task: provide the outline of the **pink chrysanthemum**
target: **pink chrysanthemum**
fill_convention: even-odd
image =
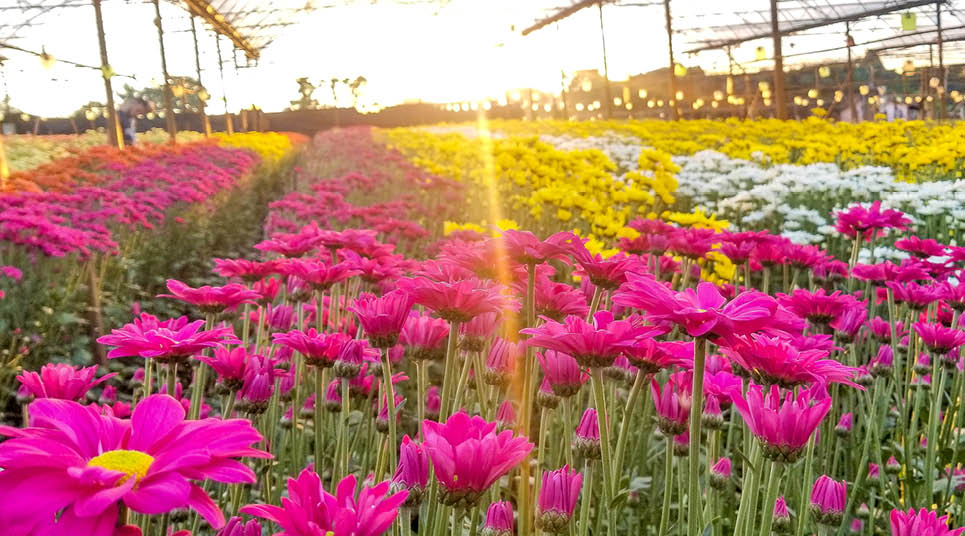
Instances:
[[[427,420],[422,423],[424,440],[423,444],[432,462],[436,477],[441,485],[441,499],[445,504],[466,507],[474,506],[482,494],[499,478],[521,462],[535,446],[523,436],[514,436],[513,432],[508,430],[497,433],[497,422],[487,422],[479,416],[469,417],[465,412],[461,411],[451,416],[444,424]]]
[[[8,536],[22,536],[37,534],[73,534],[89,536],[111,536],[117,523],[120,502],[133,511],[154,515],[189,507],[197,511],[216,529],[225,524],[222,513],[203,489],[191,481],[209,479],[225,483],[255,482],[255,474],[235,457],[270,458],[269,454],[250,447],[263,439],[248,421],[211,419],[186,421],[183,406],[170,396],[157,394],[138,403],[130,421],[100,414],[97,409],[68,401],[45,399],[34,402],[29,408],[30,426],[24,429],[0,427],[0,434],[12,437],[0,446],[0,524]]]
[[[39,372],[25,371],[16,378],[28,393],[34,398],[48,398],[77,401],[82,400],[88,391],[107,380],[117,375],[117,373],[107,374],[95,380],[97,366],[78,368],[68,364],[61,363],[59,364],[45,364]]]
[[[803,389],[796,394],[787,391],[782,397],[780,389],[773,384],[765,396],[762,386],[751,384],[745,396],[737,388],[731,395],[734,406],[744,419],[750,430],[761,443],[766,457],[791,464],[802,455],[809,439],[814,431],[830,410],[831,400],[823,390]]]
[[[406,500],[408,492],[403,490],[390,494],[390,483],[386,481],[372,487],[364,485],[356,498],[357,481],[354,475],[349,475],[339,482],[334,496],[324,490],[320,479],[313,467],[309,466],[300,473],[298,477],[288,479],[288,496],[281,500],[281,507],[268,504],[244,505],[239,512],[273,521],[283,529],[274,536],[319,536],[329,534],[360,536],[381,536],[392,526],[400,507]]]

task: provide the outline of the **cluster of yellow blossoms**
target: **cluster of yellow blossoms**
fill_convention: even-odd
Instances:
[[[414,163],[432,173],[462,181],[470,187],[470,195],[481,200],[474,208],[476,213],[467,215],[467,221],[496,221],[502,211],[508,211],[524,228],[546,234],[565,228],[576,228],[587,234],[613,240],[629,221],[641,217],[656,217],[663,208],[672,203],[677,184],[673,174],[678,170],[668,155],[656,150],[644,151],[639,160],[640,169],[627,174],[626,182],[614,180],[615,165],[602,151],[594,149],[562,151],[531,136],[513,136],[504,138],[468,137],[456,133],[438,134],[416,129],[392,129],[379,133],[389,145],[399,150]]]
[[[667,152],[652,147],[641,151],[636,170],[629,171],[621,182],[613,177],[617,167],[600,149],[564,151],[538,140],[534,131],[523,135],[493,138],[486,136],[467,137],[458,133],[435,133],[420,129],[402,128],[376,132],[388,145],[402,152],[410,161],[432,173],[464,182],[468,188],[467,196],[480,202],[472,204],[464,222],[445,222],[444,234],[460,230],[470,230],[485,234],[495,234],[507,229],[523,228],[544,236],[562,230],[570,230],[587,240],[586,246],[591,253],[608,257],[620,252],[614,246],[619,238],[635,238],[640,234],[626,225],[634,219],[659,217],[682,226],[723,230],[729,224],[698,209],[691,213],[669,211],[677,185],[675,174],[680,171]],[[706,280],[731,281],[735,266],[724,256],[716,252],[701,263]]]
[[[651,120],[572,122],[562,121],[492,121],[491,129],[513,136],[529,136],[541,134],[565,135],[578,137],[611,135],[615,134],[639,139],[641,144],[674,155],[688,155],[706,149],[711,149],[733,157],[769,164],[791,163],[801,165],[824,162],[835,163],[846,170],[865,165],[890,166],[901,180],[912,181],[940,180],[960,178],[965,156],[965,125],[958,123],[939,123],[919,121],[881,121],[857,123],[833,122],[815,116],[802,121],[784,121],[769,119],[749,121],[732,120],[693,120],[674,122]]]
[[[304,142],[308,139],[299,134],[272,132],[247,132],[230,134],[218,133],[213,135],[220,145],[251,150],[258,154],[265,163],[275,164],[290,154],[294,146]]]

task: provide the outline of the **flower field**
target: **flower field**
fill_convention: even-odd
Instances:
[[[68,153],[17,171],[1,197],[0,404],[0,525],[7,534],[288,536],[469,535],[837,535],[948,536],[963,533],[965,374],[959,347],[965,344],[961,183],[963,127],[912,122],[841,124],[815,119],[799,122],[496,122],[382,130],[354,128],[325,131],[308,140],[293,135],[248,133],[172,145],[146,145],[122,153],[61,139]]]

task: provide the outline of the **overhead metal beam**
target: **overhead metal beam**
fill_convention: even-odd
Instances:
[[[617,0],[582,0],[574,4],[558,11],[554,14],[535,23],[522,31],[522,35],[525,36],[549,25],[567,18],[572,15],[581,10],[599,4],[612,3]]]
[[[873,17],[922,6],[936,4],[935,0],[911,0],[893,5],[816,21],[810,21],[798,24],[794,24],[787,28],[779,31],[780,35],[784,36],[816,28]],[[690,54],[710,50],[718,49],[730,46],[735,46],[745,42],[772,37],[773,33],[768,27],[768,31],[757,32],[744,37],[713,42],[685,51]],[[941,3],[947,3],[947,0],[941,0]]]
[[[247,57],[254,60],[259,58],[260,52],[258,48],[254,46],[226,19],[225,15],[216,10],[207,0],[184,0],[190,12],[198,16],[211,25],[215,32],[226,37],[233,43],[234,47],[243,51]]]

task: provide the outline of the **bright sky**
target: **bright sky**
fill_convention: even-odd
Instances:
[[[547,13],[550,7],[566,4],[563,0],[453,0],[447,5],[358,4],[321,10],[288,27],[265,50],[257,67],[238,70],[228,63],[225,69],[229,106],[234,110],[256,104],[266,111],[282,110],[297,96],[296,78],[305,76],[314,81],[362,76],[369,80],[362,97],[362,103],[388,105],[416,99],[432,102],[447,102],[499,97],[512,88],[531,87],[558,93],[561,69],[569,73],[582,69],[603,69],[598,11],[588,8],[559,23],[522,38],[518,31]],[[88,101],[104,101],[104,90],[99,71],[80,69],[58,62],[50,71],[42,68],[38,59],[18,52],[0,49],[9,59],[5,72],[11,104],[30,113],[47,117],[70,114]],[[160,81],[160,63],[152,5],[111,0],[103,3],[110,61],[116,73],[136,75],[136,82],[120,77],[113,79],[117,90],[127,81],[138,88]],[[656,7],[612,7],[604,8],[609,72],[613,81],[666,65],[667,57],[662,8]],[[44,48],[55,57],[96,65],[99,59],[92,7],[62,9],[12,43],[31,49]],[[193,47],[184,10],[162,2],[169,72],[173,76],[194,75]],[[212,33],[203,30],[201,46],[204,83],[217,102],[222,94]],[[684,64],[725,70],[726,60],[714,53],[680,59]],[[753,59],[755,42],[734,51],[737,56]],[[327,84],[314,95],[323,105],[332,101]],[[677,1],[677,14],[693,11],[693,3]],[[212,109],[222,111],[220,101]]]

